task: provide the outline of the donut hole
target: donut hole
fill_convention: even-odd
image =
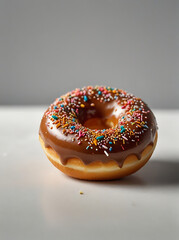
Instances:
[[[86,120],[88,121],[85,121],[83,125],[86,127],[90,128],[91,129],[97,129],[99,130],[111,128],[115,126],[114,122],[112,120],[100,118],[98,117],[99,118],[95,117],[97,118],[93,118]]]
[[[109,107],[104,109],[104,107],[102,106],[94,108],[82,109],[80,110],[78,118],[81,124],[86,127],[92,129],[99,129],[97,130],[108,129],[117,126],[118,122],[118,120],[115,115],[114,113],[116,109],[117,108]]]

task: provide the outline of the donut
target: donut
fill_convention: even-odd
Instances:
[[[135,172],[143,166],[144,166],[151,156],[155,148],[157,141],[157,123],[154,115],[147,105],[139,98],[123,90],[115,88],[100,86],[90,86],[79,89],[76,89],[56,99],[45,112],[42,118],[39,131],[39,137],[41,145],[46,155],[53,165],[66,174],[75,178],[87,180],[104,180],[119,179]]]

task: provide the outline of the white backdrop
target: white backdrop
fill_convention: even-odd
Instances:
[[[50,104],[55,98],[72,89],[86,85],[105,85],[125,89],[144,99],[152,108],[178,108],[179,102],[179,28],[179,1],[175,0],[86,0],[53,0],[49,1],[43,0],[0,0],[0,104]]]

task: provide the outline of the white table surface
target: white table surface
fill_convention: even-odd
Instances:
[[[157,147],[151,159],[146,166],[136,173],[121,180],[113,181],[93,182],[76,180],[66,176],[54,167],[48,160],[42,150],[38,138],[38,130],[41,118],[46,107],[0,107],[0,240],[14,240],[57,239],[64,240],[68,239],[83,240],[95,239],[97,240],[122,239],[144,240],[153,239],[172,240],[179,239],[179,126],[179,111],[154,111],[159,125],[159,137]],[[81,190],[84,194],[80,195]]]

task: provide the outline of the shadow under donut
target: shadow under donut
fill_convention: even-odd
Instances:
[[[138,176],[142,179],[143,179],[145,185],[154,186],[164,186],[171,185],[169,186],[175,185],[179,185],[179,159],[172,160],[168,159],[168,160],[156,160],[149,161],[147,165],[137,173],[136,172],[136,176]]]
[[[102,181],[90,181],[90,183],[105,185],[116,186],[118,185],[123,186],[140,186],[138,187],[145,186],[151,186],[156,187],[161,186],[159,187],[166,186],[179,185],[179,159],[172,159],[171,162],[168,158],[168,160],[154,160],[150,161],[142,168],[137,172],[132,175],[126,177],[118,180]],[[76,181],[80,181],[82,180],[78,180]]]

